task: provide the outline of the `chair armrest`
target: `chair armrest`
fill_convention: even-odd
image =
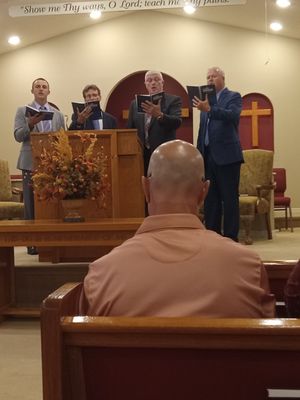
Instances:
[[[256,188],[258,197],[260,198],[262,197],[261,194],[263,190],[270,191],[274,189],[275,187],[276,186],[272,183],[273,184],[265,185],[257,185]]]
[[[19,197],[19,201],[22,202],[23,202],[23,189],[15,187],[12,188],[12,192],[14,195],[18,195]]]

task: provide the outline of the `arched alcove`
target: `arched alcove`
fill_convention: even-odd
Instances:
[[[241,143],[243,150],[257,148],[274,151],[274,115],[273,106],[270,99],[266,96],[260,93],[249,93],[242,97],[242,110],[239,128]]]

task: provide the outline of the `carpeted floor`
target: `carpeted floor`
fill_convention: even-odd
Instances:
[[[40,342],[40,332],[38,320],[8,320],[0,323],[0,400],[42,400],[42,395],[41,359]]]
[[[279,260],[298,260],[300,257],[300,228],[295,228],[293,233],[289,230],[273,231],[273,240],[260,239],[256,239],[254,243],[250,246],[253,250],[257,252],[264,261]]]

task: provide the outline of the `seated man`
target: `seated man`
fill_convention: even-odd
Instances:
[[[287,309],[288,316],[294,318],[300,318],[300,259],[293,269],[289,277],[284,291],[285,297],[285,301]]]
[[[88,102],[97,101],[101,102],[101,93],[99,87],[93,84],[90,84],[85,86],[82,93],[85,101],[87,104],[85,108],[80,112],[77,109],[77,113],[72,115],[72,122],[69,127],[69,130],[88,130],[117,129],[117,121],[115,117],[108,113],[102,111],[102,118],[99,120],[94,120],[94,121],[89,118],[92,113],[92,108],[88,104]]]
[[[205,229],[197,215],[198,208],[203,202],[209,187],[209,181],[204,180],[204,169],[202,156],[194,146],[181,140],[175,140],[160,145],[151,156],[147,177],[143,177],[142,182],[150,216],[145,219],[135,236],[114,249],[108,254],[92,263],[84,282],[84,287],[81,299],[81,313],[88,315],[117,316],[152,316],[171,317],[194,316],[225,317],[274,317],[274,297],[268,292],[268,279],[260,258],[246,247],[216,233]]]

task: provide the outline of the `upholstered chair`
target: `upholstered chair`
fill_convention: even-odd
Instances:
[[[275,184],[274,195],[274,211],[285,211],[285,229],[287,230],[289,224],[290,226],[291,232],[293,232],[293,224],[291,204],[291,198],[285,195],[286,187],[287,189],[286,178],[286,172],[285,168],[273,168],[273,172]],[[289,220],[288,217],[288,209],[289,211]]]
[[[245,163],[241,165],[240,186],[239,188],[240,194],[239,202],[241,227],[245,229],[245,244],[252,244],[253,240],[251,236],[251,228],[256,215],[260,214],[264,216],[268,239],[272,239],[271,222],[271,211],[272,207],[271,200],[271,195],[274,188],[272,171],[273,169],[273,152],[271,151],[258,149],[253,149],[249,150],[244,150],[243,152]]]
[[[21,195],[22,193],[16,189],[13,190],[11,184],[8,162],[0,159],[0,220],[11,219],[24,219],[24,206],[23,202],[19,202],[13,201],[13,194]]]

